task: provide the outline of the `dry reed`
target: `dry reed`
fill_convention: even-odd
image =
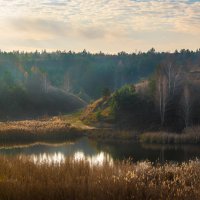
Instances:
[[[75,199],[80,200],[93,199],[97,200],[108,199],[123,199],[121,200],[130,199],[167,199],[171,200],[182,199],[180,200],[189,199],[200,199],[200,161],[191,161],[187,163],[177,164],[154,165],[149,162],[140,162],[136,164],[132,164],[129,162],[116,162],[112,165],[105,163],[101,166],[90,166],[88,162],[82,161],[77,162],[69,158],[63,163],[59,165],[51,164],[35,164],[26,158],[16,158],[0,157],[0,200],[15,199],[15,200],[27,199],[31,200],[46,199],[50,200]]]
[[[192,127],[194,128],[187,129],[182,133],[181,134],[164,132],[150,132],[144,133],[140,135],[140,142],[145,143],[149,143],[166,144],[200,144],[200,127],[196,128]]]

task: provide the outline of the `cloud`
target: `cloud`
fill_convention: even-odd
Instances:
[[[149,47],[156,46],[161,49],[168,49],[170,43],[170,48],[189,46],[193,48],[198,48],[200,29],[200,2],[196,0],[104,0],[30,0],[0,0],[0,25],[1,31],[0,36],[1,40],[9,40],[6,45],[9,46],[9,41],[20,46],[19,42],[36,48],[39,46],[48,44],[48,46],[56,49],[73,47],[77,49],[82,48],[90,48],[94,49],[103,48],[107,50],[115,48],[115,49],[130,50],[131,46],[138,49],[145,49]]]
[[[79,30],[79,34],[83,36],[84,37],[91,39],[104,38],[105,36],[105,32],[106,34],[105,30],[101,29],[97,27],[86,27],[88,28],[81,29]]]
[[[67,36],[70,32],[71,34],[71,29],[69,24],[65,22],[57,20],[52,20],[36,18],[17,18],[13,19],[14,18],[10,19],[9,18],[8,25],[9,26],[18,33],[22,34],[23,36],[26,35],[26,36],[36,40],[49,39],[51,39],[57,36],[57,35],[62,36]]]

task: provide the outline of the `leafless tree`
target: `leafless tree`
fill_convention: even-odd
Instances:
[[[178,88],[179,88],[179,86],[178,84],[182,83],[181,82],[181,67],[178,67],[174,65],[170,62],[170,63],[164,65],[163,68],[163,74],[166,76],[167,80],[168,88],[168,92],[170,96],[173,96]]]
[[[180,86],[181,80],[181,72],[180,68],[177,67],[171,63],[167,63],[167,64],[162,65],[159,70],[157,76],[157,87],[156,98],[158,101],[160,116],[161,121],[161,125],[164,125],[166,112],[169,106],[170,106],[170,102],[174,99],[173,98],[176,94]]]
[[[163,125],[165,120],[165,113],[167,100],[168,96],[167,87],[166,77],[162,76],[161,75],[158,79],[158,92],[159,104],[159,108],[161,123],[161,125]]]

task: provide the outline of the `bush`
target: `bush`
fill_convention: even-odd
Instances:
[[[127,127],[127,128],[132,127],[140,129],[144,129],[152,127],[154,126],[152,125],[157,123],[157,113],[156,115],[154,104],[152,100],[149,96],[142,96],[138,93],[136,93],[134,86],[130,85],[125,85],[125,86],[115,92],[112,98],[111,103],[111,109],[115,119],[118,123],[120,126]]]
[[[133,103],[136,99],[137,98],[136,95],[134,86],[126,85],[125,86],[117,90],[114,94],[112,98],[111,105],[111,109],[112,107],[113,112],[129,110],[133,105]]]

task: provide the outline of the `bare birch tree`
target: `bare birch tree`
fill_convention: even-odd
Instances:
[[[170,102],[172,102],[173,98],[175,95],[180,85],[181,81],[181,77],[180,68],[175,67],[172,63],[168,63],[170,64],[166,64],[160,67],[158,74],[157,87],[157,98],[159,106],[159,108],[161,123],[162,127],[164,125],[166,112],[170,105]]]
[[[181,82],[181,67],[177,67],[171,63],[164,65],[163,70],[164,75],[167,77],[168,91],[169,95],[172,96],[174,95],[176,91],[179,86],[178,84],[182,83]]]
[[[158,92],[159,104],[159,108],[161,123],[161,125],[163,125],[165,120],[165,114],[167,102],[168,95],[167,86],[167,82],[166,77],[162,76],[160,76],[158,80]]]

